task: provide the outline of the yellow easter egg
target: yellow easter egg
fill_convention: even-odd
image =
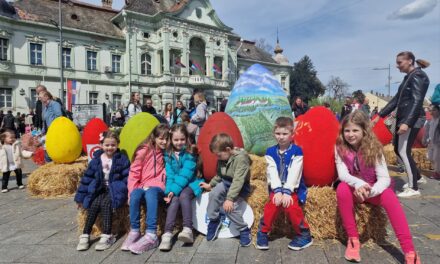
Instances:
[[[49,156],[54,162],[59,163],[70,163],[76,160],[81,154],[82,146],[81,136],[75,124],[69,119],[65,117],[57,117],[51,124],[46,135],[46,150]]]

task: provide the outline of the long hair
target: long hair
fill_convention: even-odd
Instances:
[[[371,123],[369,119],[365,113],[359,110],[357,110],[343,118],[341,123],[339,135],[336,142],[336,146],[338,153],[341,157],[345,156],[348,151],[353,151],[352,146],[348,143],[344,137],[344,130],[348,123],[351,123],[358,126],[362,128],[363,136],[358,151],[360,153],[365,164],[370,167],[375,165],[378,160],[379,163],[382,159],[383,153],[383,148],[381,144],[373,132]]]
[[[171,155],[174,150],[175,152],[175,149],[172,143],[172,138],[175,133],[179,133],[183,134],[186,140],[186,143],[185,148],[187,152],[193,154],[193,150],[191,147],[191,145],[189,139],[189,134],[185,125],[183,124],[176,124],[172,126],[169,131],[169,139],[168,143],[167,152]]]
[[[157,125],[145,140],[140,144],[139,145],[133,155],[135,156],[139,149],[140,149],[145,146],[146,146],[150,149],[152,149],[156,148],[155,138],[162,137],[168,138],[169,134],[169,126],[166,124],[162,124],[162,123],[158,125]]]

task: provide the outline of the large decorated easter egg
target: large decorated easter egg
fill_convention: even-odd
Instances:
[[[144,113],[139,113],[134,116],[130,118],[123,128],[120,135],[120,143],[119,148],[127,154],[131,161],[133,160],[133,155],[136,149],[141,142],[145,140],[152,131],[160,122],[152,115],[148,113],[142,112]]]
[[[373,131],[376,136],[383,146],[387,145],[387,144],[391,143],[393,136],[392,134],[385,125],[384,122],[384,118],[380,118],[373,128]],[[372,118],[375,119],[377,115]]]
[[[76,160],[80,156],[82,148],[81,140],[81,136],[75,124],[69,119],[65,117],[57,117],[51,124],[46,135],[46,150],[49,156],[54,162],[59,163],[70,163]]]
[[[201,130],[198,138],[197,145],[201,157],[203,162],[203,174],[205,179],[209,180],[216,175],[217,156],[212,153],[209,148],[209,144],[214,136],[221,133],[225,133],[229,135],[233,140],[234,146],[242,148],[244,147],[243,140],[240,131],[234,121],[230,116],[225,113],[220,112],[212,115],[205,123]]]
[[[336,173],[334,149],[339,129],[339,124],[333,113],[325,107],[314,107],[305,114],[301,116],[297,119],[298,122],[294,132],[294,142],[302,148],[304,157],[303,160],[303,176],[307,186],[328,186],[335,180],[337,175]]]
[[[99,135],[104,132],[108,130],[108,127],[102,119],[98,118],[93,118],[88,122],[84,128],[82,135],[82,143],[83,151],[87,153],[87,145],[97,144],[101,143],[99,141]]]
[[[285,92],[278,81],[271,72],[261,65],[255,64],[240,76],[233,89],[230,96],[225,110],[233,119],[241,132],[246,150],[250,153],[260,155],[264,155],[267,148],[276,144],[273,134],[273,126],[277,118],[283,116],[288,117],[292,117],[291,109]]]

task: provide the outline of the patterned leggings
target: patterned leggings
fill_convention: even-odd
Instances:
[[[112,210],[110,196],[109,192],[103,192],[96,197],[92,202],[91,206],[88,210],[87,216],[86,223],[84,227],[83,234],[91,234],[92,228],[100,211],[101,211],[101,215],[103,223],[103,234],[111,234],[112,224]]]

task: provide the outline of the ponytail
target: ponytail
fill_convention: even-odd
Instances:
[[[417,59],[416,62],[419,67],[423,69],[428,67],[430,66],[430,62],[427,61],[423,59]]]

